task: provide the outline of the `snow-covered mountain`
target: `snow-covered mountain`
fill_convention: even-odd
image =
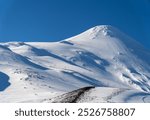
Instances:
[[[145,102],[150,102],[150,51],[146,49],[137,42],[123,33],[117,29],[111,26],[105,25],[97,26],[86,31],[74,37],[64,40],[57,42],[14,42],[0,43],[0,102],[62,102],[70,100],[71,96],[75,94],[75,98],[74,102]],[[138,97],[140,100],[136,101]],[[62,101],[60,97],[63,99]]]

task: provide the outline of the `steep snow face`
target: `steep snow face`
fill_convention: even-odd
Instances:
[[[149,85],[149,78],[150,78],[149,74],[150,68],[149,69],[150,61],[150,51],[149,51],[145,49],[138,43],[134,40],[123,33],[121,32],[117,29],[111,26],[97,26],[93,28],[92,28],[85,32],[79,35],[72,38],[70,38],[66,41],[72,42],[71,43],[76,45],[85,50],[85,51],[80,54],[87,53],[88,58],[89,56],[90,58],[89,52],[94,54],[95,55],[101,58],[107,65],[103,63],[96,59],[96,57],[91,56],[96,63],[96,64],[101,63],[104,68],[102,69],[107,71],[109,73],[120,79],[120,81],[124,82],[130,86],[130,84],[136,88],[148,91],[150,90]],[[87,60],[89,64],[89,59],[87,59]],[[138,84],[139,85],[141,86],[139,88]],[[89,51],[88,52],[84,52],[87,51]],[[94,63],[91,64],[94,65]],[[82,55],[83,56],[86,54]]]
[[[30,102],[39,100],[46,99],[47,95],[51,96],[55,96],[55,93],[62,94],[60,93],[69,92],[83,87],[90,86],[105,87],[117,89],[130,89],[135,91],[139,91],[150,92],[150,52],[144,48],[137,42],[123,33],[118,30],[118,29],[108,25],[104,25],[100,26],[97,26],[86,31],[74,37],[63,40],[59,42],[32,42],[26,42],[28,43],[18,42],[0,43],[0,73],[8,75],[10,85],[4,90],[0,92],[0,97],[5,97],[5,100],[0,100],[4,102],[11,102],[11,98],[15,102],[30,101]],[[20,101],[19,96],[23,92],[25,95]]]

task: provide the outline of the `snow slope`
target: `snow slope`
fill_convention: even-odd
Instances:
[[[137,102],[144,102],[143,97],[146,97],[146,102],[149,102],[150,97],[148,97],[150,92],[150,51],[144,48],[140,44],[117,29],[111,26],[105,25],[101,26],[97,26],[86,31],[74,37],[64,40],[57,42],[16,42],[0,43],[0,102],[39,102],[59,96],[63,95],[75,90],[89,86],[94,86],[97,88],[93,88],[96,92],[93,91],[88,94],[89,99],[92,94],[97,96],[99,99],[94,101],[90,100],[83,100],[78,101],[87,102],[135,102],[138,96],[142,100]],[[122,90],[127,92],[118,95],[116,99],[109,101],[110,100],[100,99],[104,97],[103,96],[101,90],[107,96],[113,96],[114,91],[119,91]],[[124,100],[126,96],[131,96],[128,100]],[[128,94],[136,94],[134,97]]]

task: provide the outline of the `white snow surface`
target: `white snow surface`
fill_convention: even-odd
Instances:
[[[109,102],[111,101],[103,99],[103,94],[107,96],[104,97],[114,96],[113,91],[118,90],[123,90],[128,91],[124,94],[118,95],[117,98],[112,101],[111,102],[145,102],[143,101],[137,101],[137,98],[145,95],[148,99],[146,101],[150,102],[150,97],[148,97],[150,94],[150,51],[146,49],[136,41],[120,31],[118,29],[108,25],[101,25],[90,29],[74,37],[69,38],[58,42],[14,42],[0,43],[0,102],[39,102],[46,99],[55,97],[72,91],[81,88],[89,86],[95,86],[94,92],[89,92],[90,96],[92,94],[100,99],[94,101],[90,100],[85,102]],[[129,93],[132,98],[128,100],[123,98],[127,97]],[[137,97],[132,97],[135,93]],[[84,99],[79,101],[84,101]]]

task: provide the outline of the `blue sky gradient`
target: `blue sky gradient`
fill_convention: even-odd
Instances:
[[[148,0],[0,0],[0,42],[17,41],[56,41],[64,39],[78,34],[88,29],[97,25],[110,25],[114,26],[118,28],[129,35],[134,38],[141,43],[146,47],[150,49],[150,1]]]

